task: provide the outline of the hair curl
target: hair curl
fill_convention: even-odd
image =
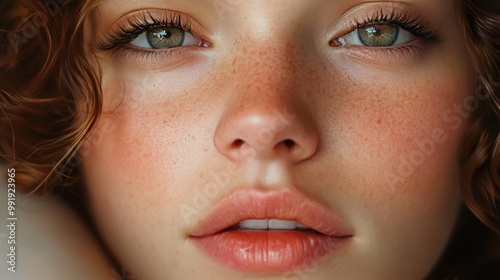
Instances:
[[[102,99],[99,77],[90,66],[84,45],[83,21],[98,2],[94,1],[64,0],[13,0],[0,3],[0,44],[4,43],[0,57],[0,129],[2,137],[0,141],[0,154],[10,167],[16,168],[19,190],[25,192],[47,193],[58,187],[72,185],[78,178],[66,167],[77,153],[84,140],[89,137],[98,122],[102,107]],[[500,13],[485,12],[475,0],[459,0],[464,32],[467,37],[470,53],[475,64],[479,92],[487,96],[487,100],[482,101],[480,109],[472,113],[466,134],[463,139],[459,158],[461,169],[461,189],[465,203],[480,220],[494,230],[500,233],[499,214],[497,207],[500,196]]]
[[[463,1],[462,18],[464,30],[468,41],[469,51],[474,63],[477,76],[476,96],[484,96],[479,108],[472,113],[468,124],[468,128],[461,144],[459,161],[461,168],[460,177],[462,195],[464,202],[473,213],[485,224],[500,234],[500,214],[496,205],[500,202],[500,13],[487,12],[481,9],[471,1]]]
[[[2,1],[0,7],[0,42],[4,44],[5,51],[0,57],[0,129],[2,136],[0,143],[0,153],[11,168],[15,168],[18,190],[25,192],[49,193],[57,187],[73,185],[77,179],[66,166],[76,154],[84,139],[89,136],[98,121],[102,105],[102,101],[99,80],[88,61],[84,45],[83,24],[86,17],[96,4],[95,1],[53,0],[43,1],[25,0],[23,1]]]

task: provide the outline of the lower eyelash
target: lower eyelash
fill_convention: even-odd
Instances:
[[[405,45],[394,47],[374,47],[352,46],[348,47],[355,51],[355,57],[365,57],[369,60],[381,61],[379,60],[389,61],[396,64],[409,62],[411,57],[412,59],[424,56],[430,52],[430,49],[421,43],[417,43],[410,45]]]
[[[136,61],[140,64],[142,64],[147,67],[150,67],[151,65],[155,65],[164,61],[168,60],[169,57],[174,57],[186,51],[189,47],[178,48],[174,48],[162,50],[151,50],[139,49],[134,47],[124,46],[120,46],[111,54],[117,58],[126,60],[130,58],[134,61]]]

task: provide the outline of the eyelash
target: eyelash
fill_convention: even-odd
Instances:
[[[427,28],[427,24],[418,18],[411,17],[407,14],[395,14],[393,11],[390,15],[385,14],[383,10],[381,10],[373,17],[369,17],[365,19],[361,22],[356,22],[356,28],[362,28],[369,25],[376,24],[384,24],[393,25],[404,29],[410,32],[421,39],[425,42],[438,42],[442,40],[442,37],[437,31]]]
[[[172,55],[184,48],[177,48],[157,50],[141,49],[127,45],[142,33],[153,28],[164,27],[172,27],[181,29],[186,32],[193,34],[191,22],[189,18],[184,18],[180,13],[162,11],[159,17],[147,11],[145,12],[140,12],[130,17],[125,24],[120,25],[112,35],[106,35],[104,39],[97,40],[96,48],[102,51],[117,50],[116,54],[120,53],[128,55],[138,55],[146,59],[153,59],[160,55]],[[417,37],[423,43],[435,44],[442,41],[443,37],[438,31],[427,27],[428,25],[417,17],[412,17],[408,14],[402,13],[397,15],[394,11],[388,14],[381,10],[374,15],[368,16],[361,20],[353,20],[351,32],[357,29],[376,24],[392,25],[404,29]],[[414,50],[424,50],[421,45],[417,44],[391,47],[366,47],[377,51],[381,51],[401,53],[410,52]],[[330,42],[330,46],[337,46],[339,37]]]
[[[149,12],[141,12],[129,18],[125,24],[120,25],[112,35],[106,35],[104,39],[99,39],[95,47],[99,50],[104,51],[115,50],[119,53],[131,54],[136,55],[140,55],[147,59],[154,59],[158,55],[172,55],[184,48],[176,48],[156,50],[142,49],[137,47],[129,46],[127,45],[139,35],[144,32],[154,28],[166,27],[173,28],[178,28],[188,33],[193,34],[191,22],[189,18],[184,18],[180,13],[173,13],[165,11],[161,11],[161,16],[156,16]]]
[[[436,44],[442,42],[444,38],[437,30],[428,27],[428,24],[416,17],[410,16],[409,14],[403,13],[398,14],[394,11],[389,14],[380,9],[375,15],[368,16],[360,20],[353,20],[352,27],[349,32],[372,25],[380,24],[381,25],[390,25],[401,28],[409,32],[418,38],[421,43],[428,44]],[[424,51],[422,44],[416,44],[410,45],[405,44],[401,46],[383,47],[364,47],[372,51],[398,53],[404,53],[416,50]],[[339,38],[330,41],[330,45],[335,46]]]

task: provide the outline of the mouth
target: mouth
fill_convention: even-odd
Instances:
[[[200,250],[219,263],[230,268],[240,271],[258,273],[283,273],[303,269],[323,262],[340,249],[346,246],[353,235],[341,222],[339,218],[326,208],[317,202],[299,193],[288,191],[261,192],[256,190],[243,190],[232,194],[218,203],[204,218],[199,221],[191,231],[190,238]]]

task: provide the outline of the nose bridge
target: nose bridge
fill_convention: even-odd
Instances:
[[[297,54],[296,46],[292,46],[283,39],[275,38],[270,38],[255,44],[259,47],[254,47],[250,44],[245,44],[240,51],[236,52],[232,65],[233,81],[234,97],[239,99],[237,102],[241,103],[241,107],[259,106],[260,110],[275,106],[282,107],[289,103],[294,96],[293,92],[294,86],[300,78],[300,68],[302,63]]]
[[[300,62],[291,60],[295,47],[283,43],[284,39],[270,38],[261,43],[259,47],[254,48],[250,45],[246,45],[237,54],[233,65],[235,74],[233,78],[232,96],[231,101],[233,110],[228,110],[228,114],[237,114],[240,118],[244,118],[248,129],[255,128],[260,128],[259,133],[272,128],[273,132],[277,133],[282,131],[284,126],[289,126],[297,108],[296,100],[297,94],[294,90],[294,85],[298,80],[298,69]]]

